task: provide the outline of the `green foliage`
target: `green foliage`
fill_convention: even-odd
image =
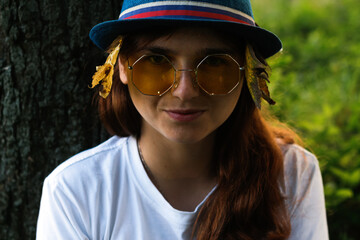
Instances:
[[[323,175],[329,230],[331,239],[348,240],[360,239],[360,232],[358,228],[360,221],[360,93],[360,20],[360,2],[356,0],[317,0],[252,0],[256,19],[260,26],[271,30],[281,37],[284,47],[283,53],[273,57],[269,62],[273,69],[270,87],[272,97],[278,104],[270,109],[278,118],[295,128],[304,138],[307,147],[318,156]]]

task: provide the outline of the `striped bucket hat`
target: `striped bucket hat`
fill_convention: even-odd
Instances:
[[[218,27],[222,29],[227,29],[237,35],[239,35],[256,45],[262,56],[266,58],[273,55],[282,49],[282,45],[280,39],[274,34],[260,27],[255,23],[250,2],[250,0],[198,0],[194,1],[174,0],[170,1],[164,0],[124,0],[119,19],[101,23],[92,28],[90,32],[90,38],[98,47],[104,50],[110,45],[117,36],[133,32],[138,32],[144,29],[155,27],[163,27],[180,26],[184,24],[196,23],[201,26]]]

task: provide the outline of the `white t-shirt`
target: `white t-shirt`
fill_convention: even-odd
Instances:
[[[134,137],[123,138],[113,137],[101,145],[74,156],[60,165],[46,178],[44,183],[37,228],[37,239],[61,239],[66,240],[83,239],[158,240],[165,240],[190,239],[192,226],[202,204],[207,197],[197,207],[192,213],[175,209],[167,202],[148,177],[139,157],[136,141]],[[286,186],[284,191],[289,195],[288,205],[291,216],[292,232],[290,239],[322,240],[328,238],[322,182],[321,176],[317,160],[312,154],[295,145],[290,145],[284,150],[285,162],[285,172]]]

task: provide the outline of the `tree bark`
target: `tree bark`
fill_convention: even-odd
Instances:
[[[91,103],[94,92],[88,88],[96,65],[102,64],[106,56],[92,44],[88,36],[91,27],[100,22],[117,18],[120,11],[122,1],[108,0],[96,1],[74,0],[0,0],[0,239],[35,239],[36,226],[43,180],[56,166],[75,153],[96,145],[107,137],[98,121],[95,108]]]

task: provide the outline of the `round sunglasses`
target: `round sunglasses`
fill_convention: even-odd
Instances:
[[[198,85],[203,91],[210,95],[223,95],[228,94],[234,90],[240,83],[240,71],[244,70],[234,58],[228,54],[212,54],[205,57],[199,62],[195,69],[176,69],[172,62],[165,56],[160,54],[153,54],[149,55],[143,55],[136,60],[131,66],[128,62],[128,68],[131,73],[131,80],[135,87],[144,95],[157,96],[161,96],[174,87],[176,88],[178,84],[179,72],[193,72],[193,82],[194,86]]]

